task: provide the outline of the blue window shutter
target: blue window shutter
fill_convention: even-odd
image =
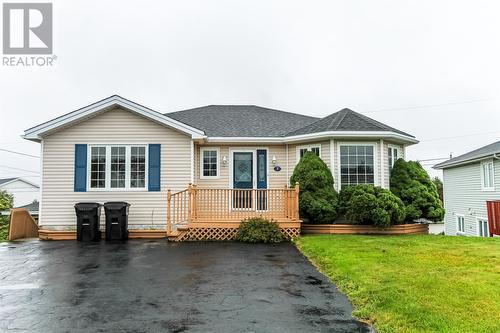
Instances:
[[[148,191],[160,191],[160,163],[161,157],[160,159],[161,144],[149,144],[149,150],[148,155],[149,155],[148,178]]]
[[[87,170],[87,144],[75,144],[75,159],[74,182],[74,192],[86,192]]]

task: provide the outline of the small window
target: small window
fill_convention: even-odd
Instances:
[[[213,178],[218,177],[218,159],[219,151],[216,149],[201,149],[201,178]]]
[[[299,157],[297,161],[304,156],[304,154],[308,151],[310,151],[317,155],[319,157],[321,157],[321,146],[319,145],[311,145],[307,146],[303,146],[297,147],[299,155],[298,157]]]
[[[491,161],[487,162],[481,163],[481,175],[482,189],[485,190],[494,190],[494,166],[493,161]]]
[[[145,186],[146,157],[145,147],[131,147],[131,152],[130,171],[131,169],[130,178],[130,188],[144,188]]]
[[[106,147],[91,147],[90,183],[90,188],[106,188]]]
[[[483,237],[489,237],[489,233],[488,222],[486,219],[478,219],[478,236]]]
[[[460,234],[465,234],[465,217],[461,215],[457,215],[456,217],[457,221],[457,233]]]
[[[389,147],[388,150],[388,160],[389,168],[391,171],[395,163],[399,157],[398,156],[398,149],[395,147]]]

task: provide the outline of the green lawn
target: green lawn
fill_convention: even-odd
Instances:
[[[346,235],[301,236],[296,242],[300,250],[324,273],[332,279],[343,292],[347,294],[356,307],[354,315],[375,324],[376,329],[383,332],[500,332],[500,238],[495,239],[436,236],[368,236]]]

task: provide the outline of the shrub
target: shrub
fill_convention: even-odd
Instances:
[[[262,218],[250,218],[242,221],[237,232],[235,236],[235,240],[243,242],[252,243],[278,243],[287,239],[282,233],[278,225],[275,221]]]
[[[391,173],[390,181],[391,191],[405,203],[406,207],[406,220],[411,221],[421,218],[425,218],[434,221],[441,221],[445,213],[442,202],[439,197],[435,183],[430,178],[426,171],[422,167],[419,162],[411,161],[406,162],[402,159],[398,159],[395,163]]]
[[[358,185],[344,188],[340,193],[340,212],[344,214],[348,220],[356,224],[368,224],[380,227],[387,227],[394,224],[402,224],[405,220],[405,206],[401,199],[400,199],[388,190],[370,185]]]
[[[294,186],[297,181],[300,185],[299,202],[299,209],[301,218],[310,223],[331,223],[337,218],[338,195],[334,188],[334,179],[327,165],[317,156],[311,152],[306,152],[299,162],[296,166],[290,180],[291,185]]]

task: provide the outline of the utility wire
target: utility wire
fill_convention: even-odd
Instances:
[[[405,110],[416,109],[431,108],[443,106],[460,105],[465,104],[478,103],[487,101],[491,101],[498,100],[497,98],[491,98],[487,99],[482,99],[466,101],[435,104],[431,104],[418,106],[414,106],[395,108],[391,108],[381,109],[375,110],[363,111],[363,113],[374,113],[392,111]]]
[[[6,152],[19,155],[35,158],[40,158],[39,156],[28,154],[20,152],[18,152],[6,149],[0,148],[0,151]]]
[[[12,167],[4,165],[0,165],[0,167],[5,168],[16,170],[23,171],[36,174],[39,174],[39,172],[25,169]]]

